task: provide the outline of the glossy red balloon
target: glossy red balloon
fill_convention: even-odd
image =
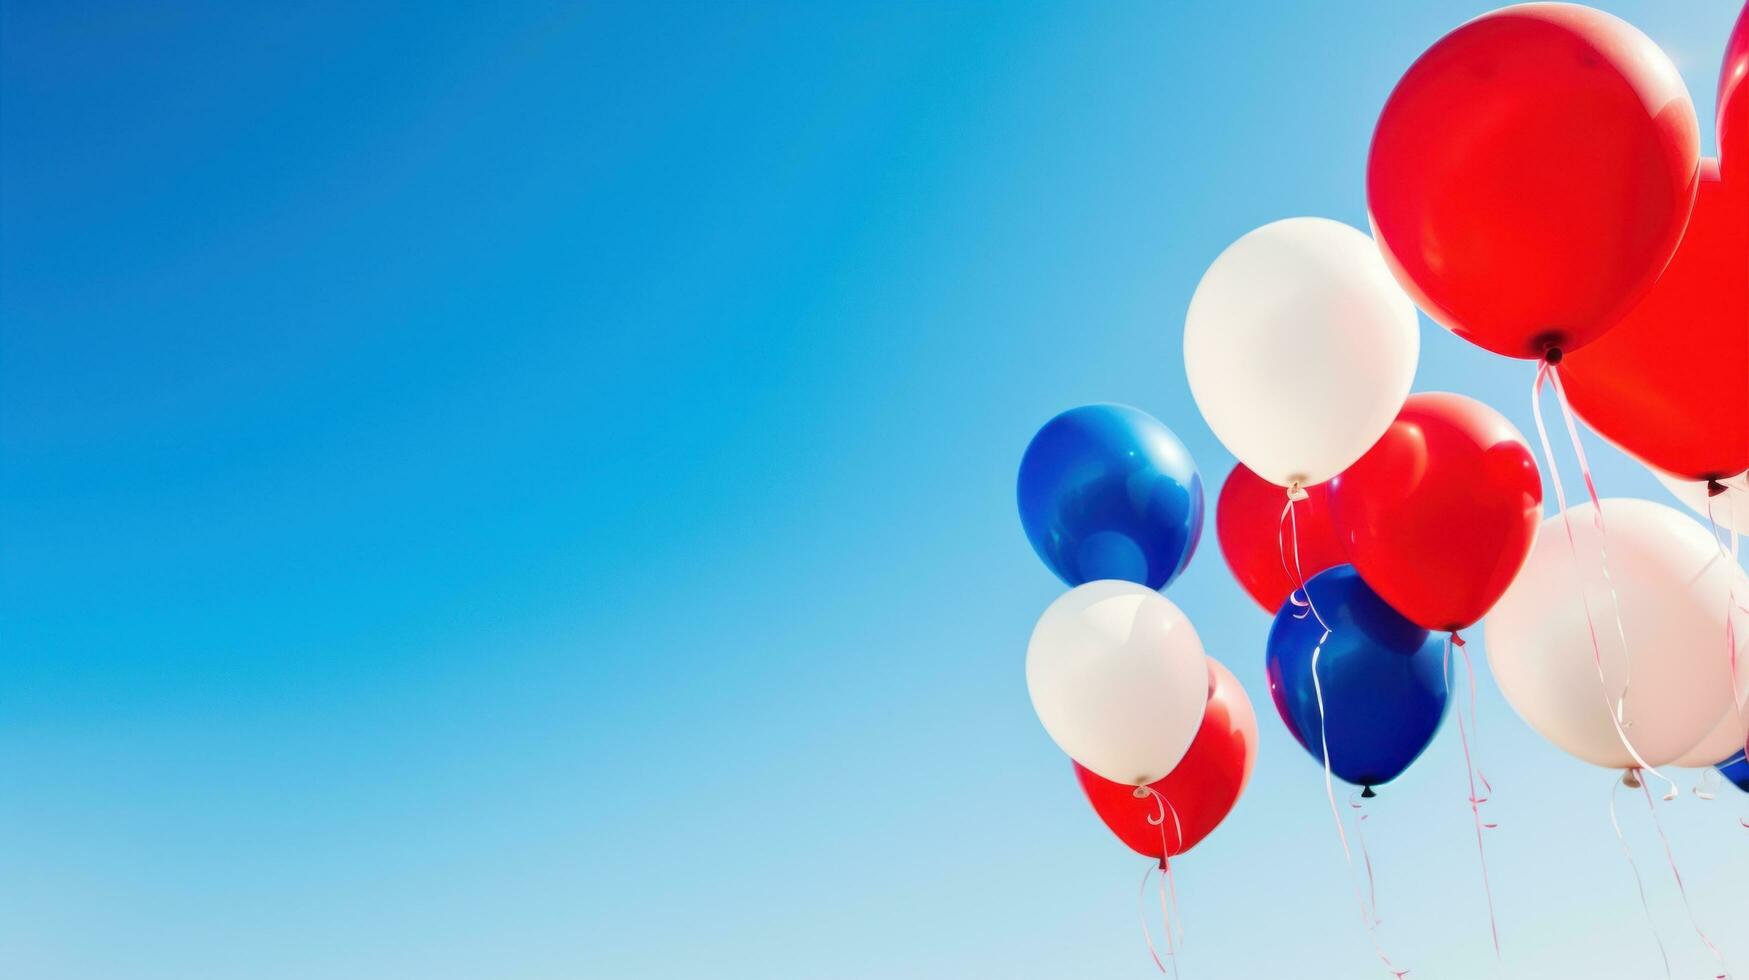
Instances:
[[[1573,408],[1600,434],[1652,467],[1692,480],[1721,479],[1749,470],[1749,180],[1734,186],[1721,181],[1714,161],[1703,162],[1700,190],[1688,229],[1674,259],[1648,295],[1609,334],[1563,361],[1558,368]]]
[[[1116,836],[1139,854],[1158,859],[1186,852],[1207,836],[1229,813],[1246,787],[1254,764],[1258,739],[1255,714],[1241,684],[1223,665],[1208,657],[1209,699],[1203,721],[1184,759],[1165,777],[1149,785],[1172,805],[1161,826],[1149,822],[1161,809],[1151,796],[1136,797],[1136,786],[1109,781],[1075,763],[1075,772],[1094,810]]]
[[[1746,2],[1729,37],[1719,79],[1716,124],[1716,131],[1722,168],[1727,180],[1740,184],[1749,180],[1749,2]]]
[[[1472,399],[1451,393],[1412,394],[1384,436],[1363,457],[1330,482],[1329,496],[1336,527],[1361,578],[1394,609],[1424,629],[1456,631],[1477,622],[1506,591],[1530,553],[1541,519],[1541,481],[1533,456],[1520,433],[1493,408]]]
[[[1535,3],[1503,8],[1470,21],[1436,42],[1405,72],[1380,113],[1368,160],[1367,199],[1374,231],[1392,271],[1425,312],[1463,338],[1494,352],[1527,359],[1579,349],[1607,331],[1653,283],[1676,247],[1692,205],[1699,157],[1698,126],[1688,93],[1669,58],[1633,26],[1601,11],[1575,5]]]
[[[1216,506],[1217,535],[1224,558],[1238,583],[1272,616],[1298,585],[1283,565],[1283,549],[1291,568],[1294,551],[1293,529],[1297,523],[1300,566],[1305,579],[1347,559],[1330,518],[1325,484],[1306,487],[1307,499],[1295,503],[1294,520],[1282,528],[1282,510],[1287,501],[1285,488],[1260,478],[1241,463],[1235,466],[1223,485]]]

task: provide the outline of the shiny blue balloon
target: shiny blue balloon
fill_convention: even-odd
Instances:
[[[1749,793],[1749,761],[1746,757],[1744,751],[1738,751],[1735,755],[1716,766],[1719,772],[1744,792]]]
[[[1308,594],[1332,632],[1318,656],[1317,676],[1323,690],[1322,732],[1328,743],[1331,772],[1350,783],[1368,788],[1388,782],[1403,772],[1430,744],[1444,716],[1449,698],[1442,638],[1408,621],[1374,593],[1350,565],[1337,565],[1318,574],[1305,584]],[[1290,731],[1321,765],[1323,760],[1319,705],[1312,672],[1313,654],[1324,631],[1317,619],[1290,599],[1277,614],[1267,641],[1267,674],[1274,703]]]
[[[1161,422],[1139,410],[1122,405],[1098,404],[1071,409],[1053,418],[1034,436],[1021,461],[1017,490],[1019,513],[1029,540],[1045,564],[1070,587],[1101,579],[1119,579],[1161,589],[1177,577],[1190,561],[1202,532],[1204,502],[1201,481],[1187,450]]]

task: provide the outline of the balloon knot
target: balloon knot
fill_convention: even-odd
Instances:
[[[1543,357],[1544,361],[1552,366],[1560,363],[1564,356],[1560,347],[1556,346],[1551,346],[1545,350]]]
[[[1725,493],[1728,488],[1716,478],[1710,479],[1706,482],[1706,489],[1709,497],[1716,497]]]
[[[1377,795],[1371,786],[1366,786],[1360,795],[1364,799],[1368,799],[1375,798]]]
[[[1163,872],[1170,870],[1169,867],[1169,857],[1163,854],[1159,861],[1159,869]]]
[[[1640,788],[1642,784],[1637,769],[1629,769],[1624,772],[1622,779],[1622,785],[1628,788],[1633,789]]]
[[[1296,502],[1307,500],[1310,497],[1303,485],[1303,481],[1295,479],[1289,484],[1286,490],[1286,494],[1289,501]]]
[[[1450,635],[1454,645],[1460,648],[1466,647],[1467,643],[1456,630],[1452,630]]]

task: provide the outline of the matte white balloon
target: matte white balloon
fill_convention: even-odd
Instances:
[[[1648,467],[1663,485],[1678,499],[1704,519],[1707,515],[1710,501],[1712,519],[1720,529],[1732,529],[1740,533],[1749,532],[1749,473],[1721,481],[1727,491],[1716,497],[1709,497],[1707,485],[1704,481],[1688,481]]]
[[[1745,742],[1749,737],[1749,707],[1734,708],[1728,710],[1713,730],[1696,745],[1675,760],[1673,764],[1682,767],[1707,767],[1712,766],[1744,750]],[[1740,664],[1740,669],[1749,671],[1749,664]]]
[[[1217,257],[1197,286],[1186,317],[1183,355],[1192,395],[1212,431],[1235,456],[1258,475],[1283,486],[1324,482],[1363,455],[1390,426],[1410,390],[1418,360],[1419,338],[1415,307],[1390,273],[1373,239],[1346,224],[1323,218],[1301,217],[1272,222],[1241,237]]]
[[[1749,576],[1725,558],[1705,528],[1679,511],[1650,501],[1618,498],[1603,501],[1606,536],[1595,525],[1596,510],[1589,502],[1569,509],[1577,559],[1560,515],[1545,520],[1528,561],[1485,621],[1485,647],[1498,687],[1517,713],[1549,742],[1584,761],[1611,768],[1633,768],[1636,764],[1611,719],[1610,708],[1625,692],[1624,728],[1633,748],[1648,765],[1661,766],[1677,760],[1707,737],[1734,706],[1725,615],[1733,582],[1739,595],[1749,595]],[[1749,655],[1749,618],[1738,618],[1739,658]],[[1596,635],[1595,653],[1584,601],[1588,600]],[[1738,680],[1749,684],[1749,669]],[[1604,678],[1597,677],[1600,656]]]
[[[1069,757],[1106,779],[1127,784],[1147,784],[1167,775],[1185,755],[1200,725],[1207,702],[1209,681],[1202,644],[1189,620],[1175,605],[1155,591],[1130,582],[1103,580],[1080,585],[1055,601],[1040,618],[1029,644],[1026,667],[1028,688],[1035,710],[1048,733]]]

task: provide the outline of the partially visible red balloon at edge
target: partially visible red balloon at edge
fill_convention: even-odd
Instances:
[[[1136,797],[1136,786],[1108,781],[1075,763],[1075,770],[1083,790],[1099,817],[1121,841],[1139,853],[1158,859],[1187,852],[1216,828],[1233,808],[1245,788],[1254,765],[1258,739],[1255,714],[1240,682],[1214,658],[1207,658],[1210,692],[1204,719],[1186,755],[1169,775],[1149,785],[1170,804],[1162,824],[1149,823],[1162,809],[1150,795]]]
[[[1688,229],[1674,259],[1648,295],[1606,336],[1559,364],[1560,375],[1575,411],[1600,434],[1649,466],[1692,480],[1721,479],[1749,470],[1749,177],[1737,186],[1720,181],[1716,163],[1704,161],[1700,190]]]
[[[1749,182],[1749,2],[1746,2],[1728,39],[1718,87],[1716,131],[1722,169],[1726,179],[1738,183]]]
[[[1272,616],[1299,585],[1289,571],[1294,562],[1294,530],[1297,525],[1299,565],[1305,579],[1347,560],[1330,518],[1325,484],[1306,487],[1307,499],[1295,503],[1293,519],[1283,526],[1282,511],[1287,502],[1285,488],[1260,478],[1241,463],[1234,467],[1221,489],[1216,508],[1217,535],[1224,558],[1239,584]]]
[[[1472,625],[1489,610],[1512,582],[1530,553],[1541,519],[1541,481],[1532,453],[1517,429],[1490,406],[1460,395],[1445,393],[1411,394],[1393,424],[1367,454],[1330,482],[1329,497],[1336,526],[1355,568],[1367,585],[1404,617],[1430,630],[1453,631]]]
[[[1367,200],[1375,235],[1393,272],[1422,309],[1461,337],[1497,353],[1526,359],[1579,349],[1607,331],[1651,285],[1672,255],[1690,213],[1699,157],[1698,123],[1683,81],[1668,57],[1645,35],[1617,17],[1577,4],[1535,3],[1497,9],[1460,26],[1430,47],[1403,75],[1381,111],[1368,158]]]

